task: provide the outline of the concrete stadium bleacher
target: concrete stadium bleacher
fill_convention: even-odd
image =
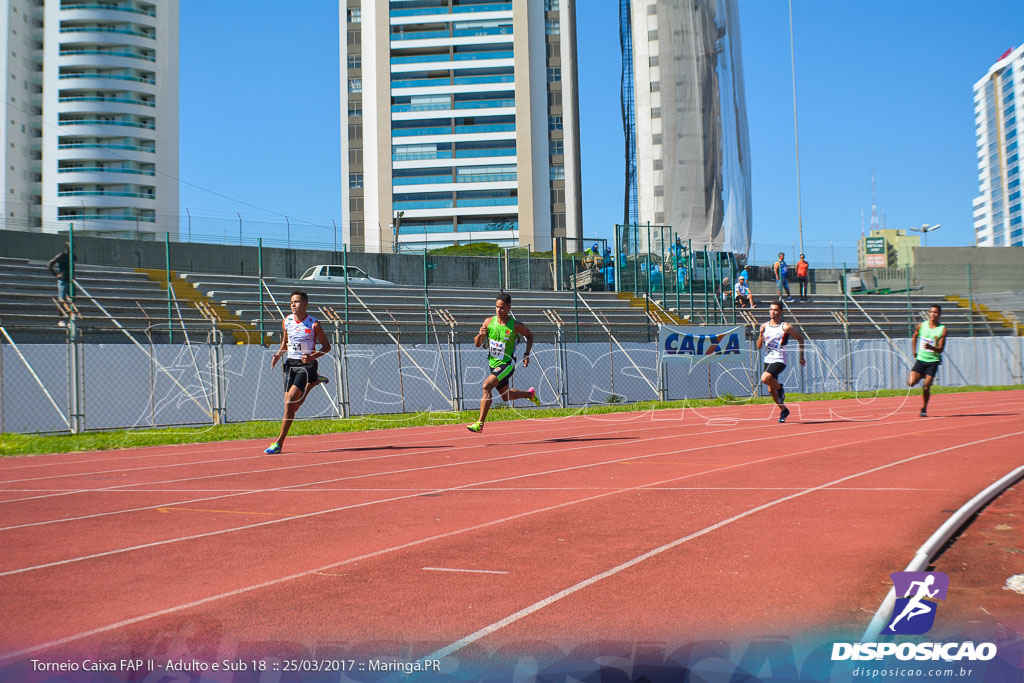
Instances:
[[[493,313],[495,292],[479,289],[429,288],[425,294],[423,287],[351,285],[348,300],[349,339],[353,343],[393,343],[389,332],[396,337],[400,331],[404,342],[417,343],[435,339],[435,331],[444,342],[448,329],[438,316],[433,316],[429,326],[424,313],[426,303],[431,310],[446,309],[458,323],[460,341],[469,342],[483,320]],[[577,314],[581,341],[608,340],[607,335],[589,305],[620,340],[645,341],[656,336],[656,329],[648,320],[644,310],[611,292],[581,294],[583,301],[575,302],[573,292],[531,291],[512,291],[514,316],[546,342],[554,339],[555,327],[544,314],[545,309],[556,310],[565,323],[565,339],[575,340]],[[345,317],[346,306],[345,287],[342,283],[265,278],[262,312],[260,306],[259,279],[251,277],[196,274],[182,274],[182,278],[203,294],[256,328],[262,322],[264,331],[278,343],[282,317],[289,312],[288,303],[291,292],[299,288],[309,294],[311,314],[322,319],[320,309],[333,308],[339,316]]]
[[[141,342],[183,341],[182,325],[193,335],[205,335],[211,325],[194,304],[205,299],[220,312],[228,342],[259,343],[260,323],[266,335],[264,343],[280,343],[280,320],[288,311],[289,294],[299,288],[310,295],[310,312],[322,319],[321,309],[332,308],[340,316],[346,316],[346,291],[343,283],[265,278],[262,310],[260,306],[260,279],[250,276],[173,273],[172,283],[177,305],[172,307],[173,339],[168,332],[168,294],[163,285],[163,271],[141,272],[137,269],[76,264],[76,279],[82,288],[75,300],[81,316],[77,326],[88,343],[131,343],[118,327],[119,323]],[[732,307],[705,315],[703,292],[695,297],[692,311],[688,295],[681,296],[678,311],[674,295],[646,300],[610,292],[584,292],[578,296],[566,291],[513,291],[513,314],[533,330],[539,341],[552,342],[556,331],[544,310],[555,310],[565,323],[564,339],[586,341],[608,341],[603,322],[620,341],[650,341],[658,335],[645,310],[645,303],[663,321],[695,325],[732,323]],[[403,343],[446,342],[448,328],[437,314],[425,321],[425,292],[421,286],[350,286],[347,311],[349,343],[393,343],[400,331]],[[55,304],[56,285],[44,262],[0,257],[0,321],[19,343],[60,343],[66,339],[66,329],[58,326],[61,317]],[[1024,309],[1022,293],[975,296],[976,309],[972,315],[963,299],[954,302],[935,294],[911,294],[911,325],[921,321],[932,302],[944,305],[943,320],[952,336],[1014,334],[1004,317],[977,307],[979,303],[995,311]],[[855,294],[854,299],[866,312],[846,301],[850,337],[878,338],[881,330],[895,339],[908,337],[907,294]],[[431,287],[427,291],[431,311],[446,310],[457,320],[459,342],[469,343],[483,319],[493,312],[494,290]],[[811,302],[789,302],[786,319],[802,328],[811,339],[841,338],[845,332],[833,313],[845,311],[842,294],[814,294]],[[771,296],[755,293],[756,308],[752,312],[758,322],[767,319]],[[737,308],[737,323],[746,325]]]
[[[173,333],[168,333],[168,297],[166,289],[143,273],[133,269],[75,263],[75,280],[80,286],[75,297],[75,305],[80,316],[75,323],[83,341],[89,343],[132,343],[118,325],[131,333],[141,343],[165,343],[170,340],[182,341],[182,324],[191,334],[208,332],[210,325],[197,308],[182,301],[172,308]],[[18,343],[61,343],[67,339],[67,329],[59,324],[65,321],[54,300],[57,294],[56,279],[47,269],[47,262],[0,257],[0,322]]]
[[[839,338],[844,336],[843,326],[833,313],[841,313],[847,318],[849,336],[857,338],[879,338],[882,332],[894,338],[908,338],[912,333],[913,327],[924,320],[930,306],[937,303],[942,306],[942,321],[947,327],[949,336],[985,336],[1014,334],[1012,329],[976,311],[972,315],[970,310],[943,296],[904,293],[900,294],[855,294],[849,302],[841,295],[814,295],[808,302],[786,302],[785,320],[801,328],[813,339]],[[748,309],[758,321],[767,319],[769,306],[775,297],[754,295],[755,309]],[[699,301],[695,299],[694,319],[699,323],[704,319],[703,295]],[[732,310],[730,302],[724,308],[725,319],[731,319]],[[675,299],[669,299],[664,303],[671,309],[675,308]],[[688,314],[687,302],[683,302],[680,313]],[[908,324],[908,299],[911,304]],[[709,315],[709,324],[716,319]],[[723,320],[720,310],[717,320]]]

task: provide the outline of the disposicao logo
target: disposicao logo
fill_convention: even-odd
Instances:
[[[897,572],[890,575],[894,584],[897,597],[892,618],[882,633],[887,634],[916,635],[925,633],[931,629],[934,624],[938,602],[946,599],[949,586],[949,578],[944,572]]]
[[[881,631],[881,635],[920,635],[930,630],[934,625],[938,602],[946,599],[949,586],[949,578],[944,572],[898,572],[891,574],[896,598],[892,614],[886,628]],[[967,642],[906,642],[902,643],[886,642],[834,643],[831,660],[835,661],[846,660],[880,660],[894,655],[898,660],[937,661],[988,661],[997,655],[996,644]]]

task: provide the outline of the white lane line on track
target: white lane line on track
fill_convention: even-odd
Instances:
[[[193,446],[200,451],[209,451],[211,446],[218,446],[212,450],[218,453],[240,450],[249,451],[255,447],[251,442],[241,446],[221,445],[216,441],[177,446],[141,447],[139,448],[178,448],[174,453],[154,453],[118,458],[106,458],[91,460],[76,460],[71,462],[22,465],[7,467],[0,467],[0,474],[15,469],[90,464],[94,462],[111,461],[115,462],[156,457],[174,457],[180,460],[181,450]],[[273,457],[277,456],[265,456],[261,453],[247,456],[197,461],[186,463],[179,462],[149,466],[52,475],[42,477],[8,480],[1,480],[0,484],[55,478],[61,478],[144,470],[241,460]],[[634,423],[644,417],[658,412],[667,413],[683,412],[689,410],[697,414],[703,423],[696,426],[715,426],[714,422],[721,418],[708,418],[700,412],[710,408],[697,408],[684,408],[666,409],[659,411],[645,411],[634,414],[630,413],[628,418],[619,418],[617,413],[615,419],[608,419],[606,414],[581,414],[581,416],[602,424],[602,426]],[[751,409],[764,408],[769,411],[774,408],[765,403],[739,406],[710,406],[711,411],[734,408],[739,409]],[[885,406],[881,408],[891,411],[899,408],[909,400],[907,396],[877,398],[888,403],[898,403],[892,408]],[[359,432],[353,433],[367,438],[366,445],[375,446],[379,444],[381,431],[375,432]],[[845,408],[843,412],[852,413],[864,412],[873,413],[879,411],[879,406],[851,406]],[[360,439],[343,438],[335,443],[350,449],[364,445]],[[458,432],[449,435],[455,440],[468,443],[478,441],[480,436],[463,436]],[[413,441],[406,444],[395,444],[393,440],[388,445],[410,448],[416,446],[418,441],[422,441],[424,437],[419,434],[412,434]],[[514,422],[518,424],[558,420],[567,420],[562,418],[526,418]],[[812,405],[824,408],[838,402],[844,406],[844,399],[807,403],[808,407]],[[321,448],[308,451],[298,451],[292,455],[298,455],[330,452],[338,449],[328,448]],[[317,445],[323,445],[323,437],[332,435],[303,435],[292,438],[306,440],[315,438],[319,440]],[[736,422],[765,422],[766,418],[742,418],[735,418]],[[422,426],[386,430],[390,437],[394,431],[420,430]],[[494,423],[494,430],[503,428],[510,423],[504,421]],[[564,427],[575,434],[575,427],[567,422]],[[70,454],[47,454],[41,457],[54,457],[65,456]],[[548,424],[545,433],[564,425],[553,426]],[[684,418],[671,418],[668,422],[677,422]],[[794,403],[794,409],[806,404]],[[431,444],[423,444],[424,448],[429,448]],[[410,436],[408,433],[401,436]],[[446,426],[438,426],[442,429]]]
[[[415,540],[396,546],[375,551],[323,566],[211,596],[89,630],[13,652],[0,654],[0,661],[23,656],[156,618],[301,578],[326,572],[332,569],[394,552],[520,519],[586,502],[693,477],[698,475],[692,474],[661,481],[600,494],[521,513],[496,520]],[[882,469],[930,455],[971,445],[979,442],[972,442],[916,456],[843,478],[821,486],[827,486]],[[981,442],[1024,434],[1024,432],[1016,432],[986,439]],[[790,453],[763,459],[759,462],[791,457],[796,454]],[[853,445],[890,437],[877,437],[843,444]],[[777,502],[793,499],[805,494],[799,493],[784,497]],[[836,447],[829,446],[803,452],[807,453]],[[764,507],[759,507],[742,514],[746,516]],[[715,527],[723,526],[730,520],[724,520]],[[721,469],[733,469],[742,465],[736,465]],[[808,493],[821,487],[806,490]],[[457,642],[462,644],[466,639]],[[461,645],[460,649],[470,642]]]
[[[136,508],[31,523],[0,528],[0,532],[13,529],[100,517],[139,511],[172,505],[188,504],[252,493],[275,491],[376,476],[386,476],[428,469],[475,464],[479,463],[580,450],[593,450],[592,444],[569,447],[559,444],[552,444],[552,449],[477,460],[382,472],[356,476],[335,478],[269,489],[250,491],[243,493],[199,498],[181,501],[163,503]],[[321,463],[294,465],[266,470],[259,470],[241,473],[245,475],[332,465],[402,457],[408,454],[386,454],[359,458]],[[140,484],[127,484],[99,489],[75,489],[65,492],[18,498],[0,502],[16,502],[42,499],[66,495],[123,489],[166,482],[152,482]],[[704,432],[692,435],[705,436],[757,429],[779,429],[775,423],[753,427],[730,428]],[[631,445],[669,438],[683,438],[692,434],[673,431],[668,435],[629,440]],[[216,474],[166,481],[172,483],[232,476]],[[434,451],[419,451],[419,455],[435,452],[451,453],[459,449],[441,448]],[[648,432],[663,429],[677,429],[677,425],[666,424],[650,428]],[[841,429],[848,429],[854,426],[863,426],[862,422]],[[476,451],[477,447],[467,447],[467,450]],[[604,434],[623,433],[622,430]],[[627,430],[628,435],[636,430]],[[883,424],[899,424],[895,423],[878,423]]]
[[[217,474],[152,482],[125,484],[97,489],[79,488],[53,493],[47,493],[42,495],[0,500],[0,503],[6,503],[27,501],[101,491],[112,491],[122,489],[132,489],[138,486],[205,480],[233,476],[245,476],[251,474],[260,474],[285,470],[300,469],[337,464],[345,464],[364,461],[403,457],[411,454],[402,453],[398,454],[388,454],[319,463],[300,464],[262,470],[253,470],[240,473]],[[34,524],[47,524],[122,513],[152,509],[161,505],[136,508],[120,511],[114,511],[87,516],[44,521]],[[744,426],[707,432],[698,433],[702,436],[712,434],[728,433],[734,431],[744,431],[752,427]],[[163,503],[163,506],[177,504],[188,504],[194,502],[202,502],[212,498],[201,498],[192,500]],[[343,480],[347,478],[336,478],[311,482],[307,485],[314,485]],[[663,428],[676,428],[676,423],[669,422],[658,427],[651,427],[648,431]],[[604,436],[621,433],[635,433],[635,430],[617,430],[603,433]],[[989,402],[972,402],[967,404],[961,404],[962,407],[985,406]],[[773,428],[773,423],[760,425],[754,428]],[[686,432],[673,432],[676,436],[681,437],[688,436]],[[524,422],[543,421],[547,419],[517,421],[520,426]],[[423,455],[437,451],[427,450],[416,454]],[[292,487],[279,487],[274,489],[268,489],[265,491],[274,491]],[[446,452],[452,452],[460,449],[437,449]],[[467,440],[476,442],[480,438],[475,436]],[[514,427],[516,423],[496,423],[500,425],[507,424]],[[577,449],[562,448],[557,451],[573,450]],[[578,427],[574,425],[566,425],[573,428],[578,431]],[[400,473],[400,470],[384,474]],[[643,441],[632,440],[632,443],[639,443]],[[538,451],[537,454],[545,453],[550,451]],[[617,420],[614,422],[627,422],[624,420]],[[193,461],[193,465],[202,464]],[[0,527],[0,531],[6,530]],[[833,403],[832,401],[822,403]],[[702,425],[695,425],[699,428]]]
[[[20,502],[76,494],[125,489],[138,486],[195,481],[228,477],[237,477],[290,470],[300,470],[333,465],[404,457],[410,455],[423,455],[437,453],[452,453],[463,449],[472,451],[480,449],[477,444],[468,444],[464,447],[456,447],[432,448],[428,450],[420,450],[414,453],[391,453],[355,458],[309,463],[301,463],[259,470],[249,470],[151,482],[133,483],[95,489],[78,487],[44,495],[0,500],[0,504]],[[195,466],[219,462],[215,461],[193,461],[182,465]],[[635,433],[635,430],[622,430],[608,433]],[[546,453],[558,450],[556,444],[552,451],[539,451],[536,453]],[[159,469],[163,466],[154,466],[140,469]],[[478,441],[480,437],[473,437],[465,441]],[[712,433],[720,433],[737,430],[720,430]],[[238,458],[233,460],[247,460],[252,458]],[[383,450],[387,447],[381,447],[376,450]],[[671,425],[662,425],[667,429]],[[12,489],[17,492],[24,489]],[[268,456],[277,459],[279,456]],[[107,472],[92,473],[103,474]],[[330,479],[324,482],[334,481]]]
[[[62,462],[55,462],[9,465],[10,460],[0,461],[0,473],[18,469],[65,466],[69,464],[89,464],[99,462],[113,462],[163,457],[180,458],[184,449],[193,448],[189,453],[213,450],[220,453],[255,449],[262,440],[244,440],[240,442],[204,442],[176,445],[128,447],[115,452],[130,453],[141,450],[150,451],[140,454],[115,457],[67,460],[76,456],[91,457],[93,453],[67,453],[33,454],[31,458],[63,458]],[[708,417],[703,411],[713,412],[762,407],[769,411],[774,408],[768,404],[676,408],[629,413],[592,414],[583,412],[576,416],[553,418],[523,418],[518,423],[544,422],[546,432],[554,427],[554,421],[583,417],[602,424],[635,422],[656,413],[695,412],[704,422],[704,426],[711,426],[716,420],[723,419],[751,422],[763,421],[763,418]],[[360,446],[364,437],[370,445],[379,443],[380,430],[319,435],[299,435],[291,437],[296,442],[317,441],[316,445],[323,445],[325,436],[338,436],[337,445]],[[388,429],[387,433],[393,444],[396,439],[411,437],[410,445],[422,440],[423,425]],[[833,399],[824,401],[797,402],[792,406],[801,410],[822,409],[838,404],[846,407],[848,399]],[[874,400],[897,404],[898,409],[917,393],[909,392],[902,396],[881,397]],[[844,408],[844,412],[863,412],[878,411],[878,406],[853,406]],[[478,440],[480,437],[461,437],[460,431],[454,431],[453,437],[460,440]],[[969,392],[973,395],[998,395],[1005,392]],[[332,449],[317,449],[298,453],[316,453],[327,452]],[[505,422],[495,422],[493,429],[501,429]],[[251,458],[266,457],[261,453],[252,453]],[[437,425],[434,429],[444,429],[445,425]],[[449,427],[461,428],[461,424]],[[933,417],[944,417],[939,413]]]
[[[130,489],[137,486],[194,481],[234,476],[246,476],[252,474],[260,474],[284,470],[301,469],[338,464],[345,464],[353,462],[402,457],[406,455],[423,455],[436,452],[440,450],[450,452],[460,450],[461,449],[439,449],[420,451],[415,454],[402,453],[377,455],[360,458],[313,463],[291,465],[283,467],[270,468],[262,470],[251,470],[242,472],[206,475],[195,477],[182,478],[137,484],[126,484],[108,487],[100,489],[78,488],[56,492],[51,492],[36,496],[25,496],[4,500],[0,500],[0,504],[7,503],[27,501],[101,491],[107,491],[121,489]],[[502,426],[508,425],[510,431],[517,432],[522,430],[516,428],[517,423],[521,427],[523,423],[540,422],[550,422],[552,418],[538,418],[517,421],[512,423],[496,423]],[[987,406],[991,401],[975,402],[960,404],[961,408],[976,406]],[[149,506],[149,508],[139,508],[122,511],[115,511],[108,513],[99,513],[99,516],[149,509],[160,506]],[[744,426],[718,430],[711,434],[747,429],[751,427]],[[622,433],[635,433],[634,430],[615,430],[603,433],[604,436]],[[611,421],[617,426],[621,423],[632,424],[637,420],[616,419]],[[163,505],[178,504],[185,504],[207,500],[206,497],[194,500],[175,503],[166,503]],[[66,518],[57,520],[51,520],[38,523],[43,524],[67,521],[79,518]],[[670,421],[665,424],[650,429],[658,429],[662,427],[675,427],[678,421],[674,422]],[[475,442],[480,438],[477,436],[455,439]],[[906,403],[907,396],[897,397],[901,402],[897,408]],[[576,426],[571,423],[566,423],[566,429],[577,430]],[[317,482],[311,484],[328,483],[339,479],[328,479]],[[193,466],[203,464],[211,461],[200,461],[189,463]],[[769,424],[760,424],[761,428],[769,428],[773,425]],[[820,403],[831,405],[835,401],[825,401]],[[877,410],[877,407],[873,406],[863,410]],[[640,413],[641,416],[654,414],[650,412]],[[707,426],[706,420],[703,425],[697,423],[696,427]],[[675,409],[662,412],[677,412]],[[699,414],[698,409],[690,409]],[[554,420],[560,420],[565,418],[554,418]],[[686,432],[678,435],[685,436]],[[894,413],[891,409],[889,415]],[[684,411],[680,410],[681,416]],[[576,433],[575,430],[569,433]]]
[[[502,575],[510,573],[508,571],[488,570],[454,568],[423,567],[422,570],[425,571],[452,572],[474,573],[493,574],[500,574]]]
[[[536,451],[506,456],[499,456],[478,460],[427,466],[329,479],[307,484],[298,484],[260,491],[203,497],[169,503],[165,502],[142,507],[101,513],[0,527],[0,532],[29,527],[83,520],[154,509],[241,496],[287,489],[297,489],[307,486],[342,481],[415,472],[433,469],[440,469],[541,455],[579,450],[591,450],[592,446],[588,444],[574,447],[556,447],[547,451]],[[586,464],[568,469],[578,469],[639,460],[667,455],[673,455],[713,448],[718,448],[768,439],[776,438],[774,434],[769,436],[732,442],[630,457]],[[296,519],[339,511],[356,507],[399,500],[424,494],[418,493],[410,496],[403,496],[347,506],[289,518]],[[790,438],[859,428],[865,426],[862,422],[847,426],[835,428],[826,428],[792,434]],[[179,539],[173,539],[107,552],[109,554],[197,538],[192,536]],[[665,436],[631,440],[631,445],[669,438],[678,438],[678,433],[673,433]],[[469,484],[446,489],[428,489],[426,493],[433,493],[462,490],[474,487],[478,484]],[[707,433],[703,435],[726,434],[737,431],[750,432],[750,426],[739,429],[725,429]],[[563,472],[566,468],[508,478],[513,479]],[[211,535],[250,528],[245,526],[208,533]],[[902,424],[918,421],[919,418],[896,422],[880,423],[885,425]],[[479,483],[484,484],[505,481],[509,479],[497,479]],[[24,571],[53,565],[47,564],[20,570]],[[777,429],[777,425],[763,425],[764,429]],[[89,559],[103,555],[91,555],[78,559]],[[7,573],[0,573],[1,578]]]
[[[1013,433],[982,439],[913,456],[840,478],[760,505],[653,549],[606,571],[579,582],[485,627],[421,659],[441,659],[460,650],[468,645],[581,590],[685,543],[770,508],[853,479],[930,456],[1014,436],[1023,435],[1024,430]]]
[[[365,488],[350,487],[331,488],[271,489],[163,489],[120,491],[98,490],[94,492],[127,494],[142,493],[222,493],[226,492],[251,494],[262,493],[353,493],[364,492],[373,493],[408,492],[433,493],[435,489],[420,487]],[[544,487],[480,487],[457,492],[541,492],[607,490],[617,490],[617,487],[604,486]],[[709,486],[707,487],[660,487],[659,490],[799,490],[798,486],[782,487],[743,487]],[[943,491],[949,489],[941,488],[899,487],[877,487],[873,488],[855,487],[843,487],[835,490],[868,491]],[[147,507],[99,514],[105,515],[151,509]],[[158,507],[171,507],[182,503],[169,503]],[[50,522],[41,522],[35,524],[46,524],[70,520],[55,520]]]
[[[475,435],[463,438],[456,438],[451,440],[467,442],[464,447],[431,448],[413,453],[387,453],[365,457],[309,463],[302,463],[259,470],[247,470],[239,472],[206,475],[195,477],[150,482],[134,483],[94,489],[78,487],[68,491],[48,496],[37,496],[0,500],[0,504],[88,492],[96,490],[108,490],[166,483],[171,483],[256,474],[262,474],[287,470],[302,469],[383,459],[398,458],[410,455],[422,455],[441,452],[450,453],[462,450],[478,450],[480,437]],[[624,433],[623,440],[637,433],[634,425],[624,425],[628,427],[596,434],[600,436],[607,436]],[[667,422],[650,428],[650,430],[667,429],[678,429],[678,421]],[[579,433],[578,426],[567,423],[564,429],[571,435]],[[195,466],[221,461],[192,461],[181,465]],[[750,428],[749,427],[726,429],[703,433],[722,433]],[[8,484],[14,481],[33,481],[50,477],[33,479],[0,481],[0,484]],[[130,470],[109,470],[89,474],[105,474]],[[159,469],[163,466],[133,468],[136,470]],[[679,436],[687,436],[691,432],[675,433]],[[338,449],[324,449],[316,452],[330,452]],[[554,443],[552,451],[558,449],[558,444]],[[60,477],[73,476],[87,476],[83,475],[60,475]],[[523,420],[516,423],[531,422],[535,420]],[[230,460],[244,460],[253,458],[236,458]],[[278,459],[280,456],[260,456]],[[543,444],[546,440],[539,440],[535,443]],[[387,446],[379,446],[378,450],[384,450]],[[767,428],[770,424],[760,425]],[[697,429],[703,425],[694,425]],[[541,453],[550,451],[538,451]]]

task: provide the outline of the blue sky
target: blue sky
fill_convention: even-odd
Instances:
[[[1024,3],[1017,0],[863,0],[851,1],[793,0],[800,149],[801,194],[805,252],[816,265],[854,260],[863,209],[865,225],[870,224],[872,168],[875,172],[879,206],[890,229],[942,223],[927,239],[930,247],[972,244],[971,205],[977,189],[972,86],[1002,53],[1024,41]],[[209,239],[237,240],[241,213],[244,236],[285,239],[287,215],[294,245],[333,243],[332,219],[341,225],[339,67],[337,2],[310,0],[285,6],[270,0],[182,1],[181,8],[180,207],[192,213],[193,231]],[[783,0],[740,0],[740,23],[751,148],[754,255],[760,263],[798,243],[795,159],[787,3]],[[618,0],[578,0],[578,37],[585,236],[610,236],[612,224],[621,220],[624,164],[619,94]]]

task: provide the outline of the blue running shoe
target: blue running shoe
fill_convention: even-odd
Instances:
[[[330,382],[329,378],[325,376],[319,375],[318,374],[316,381],[317,384],[329,384]]]
[[[785,423],[791,411],[788,408],[782,407],[779,418],[779,423]]]
[[[280,454],[282,451],[282,446],[277,442],[273,442],[269,447],[264,450],[264,453],[272,455]]]

